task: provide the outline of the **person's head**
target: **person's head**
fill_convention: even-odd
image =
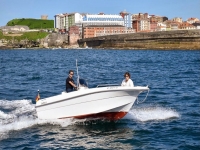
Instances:
[[[131,78],[129,77],[131,77],[129,72],[127,72],[124,74],[124,78],[127,80]]]
[[[73,70],[70,70],[69,73],[69,77],[72,78],[74,74]]]

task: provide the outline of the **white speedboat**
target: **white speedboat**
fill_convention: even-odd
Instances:
[[[89,89],[84,79],[79,79],[79,86],[78,90],[70,93],[63,92],[59,95],[47,98],[41,99],[36,103],[36,109],[38,118],[43,119],[57,119],[74,118],[78,119],[91,118],[96,118],[112,120],[117,120],[123,118],[128,112],[130,110],[139,94],[144,91],[148,91],[150,89],[147,87],[143,87],[139,86],[133,87],[125,87],[113,85],[108,85],[98,86],[94,88]]]
[[[83,79],[79,79],[78,70],[77,66],[77,77],[78,77],[77,84],[78,90],[69,93],[63,92],[59,95],[42,99],[36,102],[36,108],[37,114],[39,119],[57,119],[74,118],[78,119],[93,118],[113,120],[118,120],[122,118],[126,115],[133,105],[137,98],[140,93],[144,91],[149,91],[148,85],[147,87],[135,86],[137,87],[125,87],[111,84],[107,85],[100,85],[95,88],[88,88],[87,82]],[[77,61],[76,64],[77,65]]]

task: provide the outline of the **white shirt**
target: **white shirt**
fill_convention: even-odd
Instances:
[[[134,85],[132,80],[130,79],[127,81],[124,79],[122,82],[121,86],[126,86],[133,87]]]

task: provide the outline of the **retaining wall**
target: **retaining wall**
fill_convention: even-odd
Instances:
[[[86,46],[90,47],[99,48],[107,48],[128,49],[189,49],[200,50],[200,29],[195,29],[197,30],[186,30],[166,31],[153,32],[143,33],[135,33],[127,34],[113,35],[105,36],[90,38],[82,39],[78,40],[79,46],[82,47]]]

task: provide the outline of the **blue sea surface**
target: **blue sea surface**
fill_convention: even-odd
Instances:
[[[200,51],[180,51],[172,50],[168,51],[154,50],[96,50],[92,49],[88,50],[63,49],[55,50],[0,50],[0,149],[15,149],[13,150],[22,149],[186,149],[200,150]],[[35,107],[35,98],[39,89],[41,98],[52,96],[59,94],[65,90],[65,80],[68,75],[68,71],[72,69],[75,73],[74,79],[76,82],[76,59],[78,60],[79,72],[80,77],[87,79],[90,88],[96,87],[99,84],[118,84],[122,83],[124,72],[129,71],[135,86],[149,86],[150,90],[149,94],[145,102],[141,103],[135,103],[128,114],[122,119],[116,122],[102,121],[89,121],[68,119],[60,120],[41,120],[37,118]],[[139,100],[144,99],[146,93],[139,95]]]

